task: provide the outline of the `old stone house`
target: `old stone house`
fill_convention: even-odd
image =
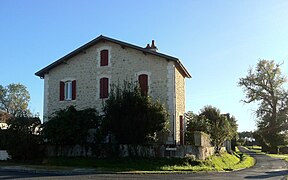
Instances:
[[[178,144],[183,143],[183,139],[185,104],[185,78],[192,78],[189,73],[177,58],[157,52],[157,48],[153,41],[144,48],[101,35],[93,40],[75,50],[35,73],[35,74],[44,80],[44,121],[46,121],[48,116],[55,111],[68,106],[73,105],[78,109],[91,108],[96,108],[100,113],[103,106],[103,102],[108,98],[110,90],[112,84],[117,84],[126,81],[138,81],[142,93],[146,93],[154,99],[159,99],[166,107],[170,114],[170,134],[166,144]]]

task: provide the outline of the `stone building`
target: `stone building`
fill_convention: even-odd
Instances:
[[[146,93],[154,99],[159,99],[166,107],[170,115],[170,134],[166,144],[183,144],[183,139],[185,104],[185,78],[191,78],[190,74],[181,63],[179,59],[174,57],[159,53],[154,41],[144,48],[101,35],[93,40],[75,50],[35,73],[35,74],[44,80],[44,121],[46,121],[48,116],[55,111],[68,106],[73,105],[78,109],[91,108],[96,108],[100,113],[103,106],[103,102],[108,98],[112,83],[113,84],[123,83],[125,81],[139,82],[140,88],[142,93]]]

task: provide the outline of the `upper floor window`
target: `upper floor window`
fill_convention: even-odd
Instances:
[[[141,95],[144,96],[142,95],[147,95],[148,93],[148,75],[146,74],[142,74],[138,76],[138,80],[140,88]]]
[[[109,79],[105,77],[104,77],[100,79],[100,97],[101,99],[106,98],[108,98],[109,92]]]
[[[67,101],[71,100],[75,100],[76,98],[76,80],[72,80],[74,81],[60,81],[60,101],[67,100]]]
[[[108,66],[109,51],[106,49],[102,50],[101,49],[100,56],[100,66]]]

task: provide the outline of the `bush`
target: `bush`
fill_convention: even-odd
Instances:
[[[55,112],[53,116],[48,118],[49,119],[43,126],[43,135],[46,140],[48,144],[62,147],[67,145],[72,147],[76,145],[84,146],[88,144],[88,139],[93,141],[99,137],[94,134],[89,133],[89,129],[98,129],[100,125],[100,118],[96,110],[91,108],[82,110],[76,110],[74,106],[69,107]]]
[[[125,144],[138,144],[153,143],[157,142],[161,143],[166,142],[165,135],[168,131],[168,119],[169,115],[165,108],[159,101],[153,102],[151,98],[145,95],[141,95],[139,88],[131,83],[126,82],[123,87],[118,86],[114,86],[112,89],[108,99],[105,104],[104,109],[104,125],[103,130],[107,135],[111,133],[115,138],[118,143]]]
[[[8,124],[9,126],[7,130],[1,130],[1,135],[2,144],[14,160],[22,160],[26,161],[30,160],[41,159],[44,155],[43,140],[40,134],[41,126],[41,120],[37,117],[27,117],[21,116],[23,117],[13,117],[8,120]]]

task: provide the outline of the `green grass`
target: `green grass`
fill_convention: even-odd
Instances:
[[[202,171],[228,171],[245,168],[254,165],[254,159],[246,155],[242,155],[238,152],[239,153],[231,154],[225,153],[218,156],[213,156],[207,159],[202,161],[198,160],[194,161],[188,158],[130,158],[108,159],[82,158],[63,158],[65,157],[50,158],[45,162],[45,166],[56,167],[62,167],[85,168],[91,168],[102,171],[125,172],[154,172],[187,171],[197,172]]]
[[[215,171],[230,171],[249,167],[254,164],[254,159],[251,157],[241,153],[238,150],[233,154],[224,153],[218,156],[212,156],[204,160],[195,160],[188,158],[116,158],[104,159],[75,157],[71,158],[65,157],[52,157],[45,159],[42,163],[33,165],[26,163],[22,163],[11,161],[0,161],[0,166],[22,166],[30,168],[38,169],[51,170],[69,170],[81,168],[89,169],[99,171],[122,172],[160,173],[179,172],[186,172]]]
[[[288,161],[288,154],[267,154],[269,156],[273,158],[283,159],[284,160]],[[262,147],[260,146],[246,146],[246,148],[257,153],[261,153],[265,154],[267,153],[265,153],[261,151],[262,149]]]
[[[82,158],[62,158],[59,157],[55,158],[50,158],[46,163],[46,165],[51,166],[64,166],[68,167],[87,168],[94,168],[98,170],[103,170],[120,172],[127,171],[177,171],[188,170],[190,171],[195,169],[199,170],[202,165],[202,161],[190,161],[189,159],[171,158],[130,158],[108,159],[104,159]]]
[[[288,161],[288,154],[266,154],[273,158],[274,158],[282,159]]]
[[[215,168],[216,170],[221,171],[226,170],[230,171],[240,169],[247,168],[252,166],[255,164],[255,160],[251,157],[245,154],[243,154],[239,152],[235,152],[234,155],[231,155],[227,153],[221,154],[221,156],[220,157],[214,156],[212,157],[211,162]]]
[[[262,147],[260,146],[245,146],[246,148],[252,151],[257,153],[261,153],[262,151]]]

